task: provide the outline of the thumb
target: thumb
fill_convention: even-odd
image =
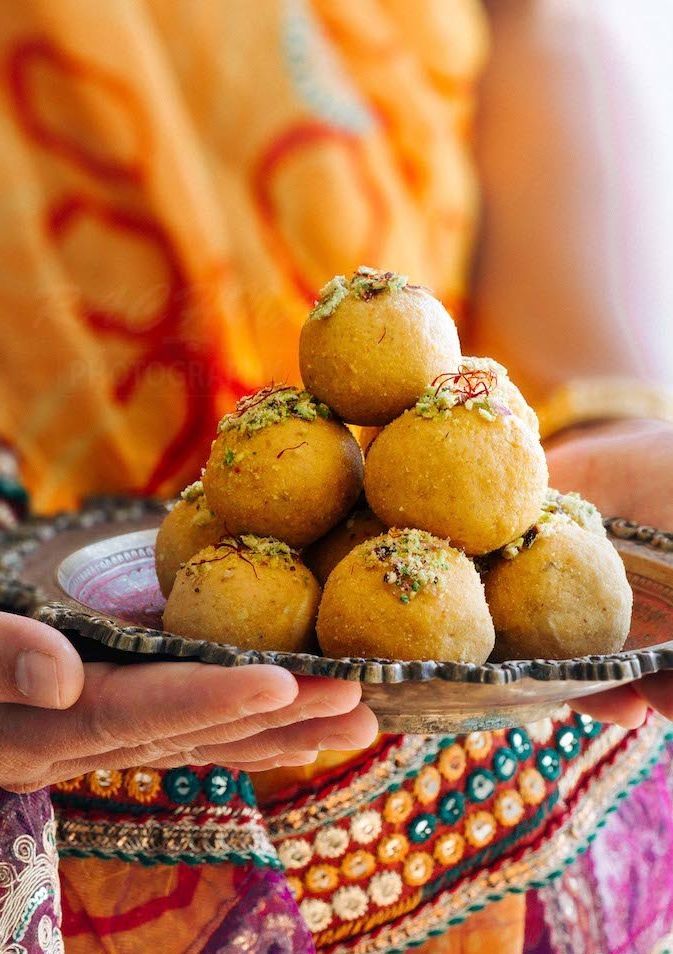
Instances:
[[[70,707],[80,696],[84,682],[84,671],[82,661],[71,643],[58,631],[42,623],[28,618],[0,612],[0,702],[21,704],[44,708],[63,709]]]

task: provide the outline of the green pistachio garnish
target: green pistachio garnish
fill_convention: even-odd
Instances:
[[[385,291],[398,292],[408,285],[408,277],[389,271],[382,271],[366,266],[360,266],[353,275],[350,282],[350,290],[357,297],[363,300],[369,300],[376,295]]]
[[[413,529],[398,530],[392,529],[387,533],[372,539],[363,544],[363,557],[365,565],[372,568],[383,568],[383,581],[398,590],[400,602],[407,604],[425,587],[438,583],[440,574],[452,566],[445,542],[424,531]]]
[[[235,431],[249,436],[258,430],[293,417],[308,421],[312,421],[319,417],[326,419],[332,415],[328,407],[306,391],[301,391],[294,387],[278,386],[268,386],[251,395],[242,398],[237,404],[235,412],[227,415],[219,422],[218,433]],[[224,462],[226,466],[233,466],[239,457],[231,448],[226,448]]]
[[[205,498],[204,496],[203,503],[197,503],[197,510],[192,519],[192,525],[199,527],[204,527],[210,524],[216,519],[216,515],[209,509],[205,503]]]
[[[530,548],[538,537],[552,533],[554,526],[558,526],[559,522],[573,522],[589,532],[604,536],[606,532],[602,522],[601,514],[595,506],[584,499],[577,493],[562,494],[549,488],[538,520],[526,533],[508,544],[499,551],[500,555],[508,560],[515,559],[522,550]]]
[[[338,275],[333,278],[320,289],[319,296],[317,300],[309,314],[309,319],[323,319],[330,316],[349,293],[349,284],[344,275]]]
[[[539,534],[539,522],[522,535],[502,548],[499,552],[506,560],[514,560],[522,550],[530,548]]]
[[[310,319],[320,320],[331,316],[343,300],[350,294],[362,300],[368,301],[376,295],[386,291],[393,292],[399,291],[409,285],[407,276],[388,271],[382,271],[366,266],[359,266],[349,281],[344,275],[337,275],[321,288],[317,301],[309,314]]]
[[[250,534],[242,534],[239,539],[253,557],[266,562],[281,562],[289,565],[299,559],[298,552],[285,543],[273,537],[261,537]]]
[[[246,451],[241,451],[237,452],[232,448],[229,447],[225,449],[223,457],[223,462],[226,467],[233,467],[241,462],[246,457]]]
[[[210,510],[207,504],[202,481],[198,480],[187,487],[181,492],[181,500],[190,504],[195,504],[194,512],[191,521],[194,526],[204,527],[216,518],[215,514]]]
[[[238,558],[252,566],[256,565],[277,565],[294,566],[299,559],[299,553],[281,541],[271,537],[260,537],[250,534],[245,534],[238,537],[223,537],[218,544],[211,548],[214,552],[207,558],[198,560],[194,558],[186,564],[186,575],[191,576],[204,574],[208,573],[214,564],[233,558]]]
[[[568,518],[583,528],[604,536],[606,532],[602,522],[602,517],[595,505],[585,500],[576,492],[562,494],[550,488],[543,505],[543,512],[538,523],[543,524],[549,520],[551,515],[560,515]]]
[[[192,502],[204,495],[204,490],[202,480],[197,480],[185,488],[181,493],[181,499],[187,502]]]

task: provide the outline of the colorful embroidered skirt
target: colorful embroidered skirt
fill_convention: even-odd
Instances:
[[[476,732],[462,738],[422,736],[386,737],[358,759],[275,796],[258,811],[248,777],[218,767],[94,772],[53,789],[61,860],[62,929],[69,954],[126,953],[159,949],[177,954],[239,951],[346,952],[401,951],[426,941],[434,952],[493,951],[494,935],[502,939],[498,950],[522,951],[524,902],[526,907],[526,951],[536,954],[651,954],[673,925],[673,884],[669,860],[673,847],[673,812],[665,747],[669,725],[655,716],[634,733],[565,711],[559,718],[508,731]],[[52,823],[38,796],[5,796],[7,804],[24,806],[2,830],[3,866],[0,870],[0,939],[11,951],[60,951],[59,898],[53,870]],[[48,946],[25,945],[33,936]]]

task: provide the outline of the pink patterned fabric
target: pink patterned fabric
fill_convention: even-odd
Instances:
[[[5,954],[63,954],[64,948],[60,927],[61,911],[54,818],[47,790],[20,796],[0,790],[0,950]]]
[[[654,954],[668,950],[664,939],[670,938],[673,945],[673,797],[671,789],[673,750],[669,748],[665,757],[649,778],[638,785],[610,818],[588,852],[567,869],[560,879],[544,889],[528,896],[525,954]]]
[[[308,927],[300,916],[283,874],[267,869],[263,870],[249,866],[242,868],[236,886],[239,903],[228,915],[224,922],[207,941],[200,954],[241,954],[247,952],[258,954],[314,954],[315,948]]]
[[[53,811],[47,790],[25,795],[17,795],[0,790],[0,953],[5,954],[64,954],[65,950],[61,930],[62,915]],[[309,929],[299,914],[283,873],[246,863],[237,868],[235,885],[236,903],[216,930],[205,942],[198,954],[314,954],[315,950]]]

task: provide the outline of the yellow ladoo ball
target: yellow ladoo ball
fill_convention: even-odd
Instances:
[[[303,559],[318,579],[322,586],[334,568],[354,547],[368,539],[380,535],[386,528],[368,508],[355,510],[343,521],[334,528],[324,537],[314,543],[303,552]]]
[[[320,296],[301,332],[299,354],[302,378],[307,389],[329,405],[348,423],[364,425],[384,425],[415,403],[426,384],[441,372],[458,365],[460,349],[455,323],[443,305],[424,287],[410,285],[405,277],[394,273],[377,271],[363,266],[348,280],[343,276],[334,277],[321,291]]]
[[[202,482],[198,481],[185,489],[181,498],[163,520],[158,532],[155,549],[155,562],[157,575],[162,593],[167,597],[170,592],[180,565],[206,546],[217,543],[225,532],[222,521],[209,509],[203,490]]]
[[[535,522],[544,501],[548,478],[546,462],[538,436],[524,420],[507,405],[507,393],[499,390],[490,373],[471,371],[468,376],[452,375],[428,387],[415,407],[386,427],[373,443],[367,454],[365,468],[365,492],[372,510],[389,526],[401,524],[421,528],[441,537],[471,555],[480,555],[499,548],[526,531]]]
[[[620,652],[629,633],[632,607],[632,593],[622,561],[606,535],[597,510],[576,495],[556,495],[556,501],[550,498],[542,515],[531,531],[494,558],[485,576],[486,595],[497,632],[495,654],[496,659],[554,658],[561,659],[587,655]]]
[[[239,402],[236,412],[223,418],[203,476],[203,483],[209,505],[226,526],[229,534],[251,533],[276,537],[296,547],[305,546],[322,536],[349,513],[361,491],[363,475],[362,453],[356,439],[326,406],[306,392],[287,387],[265,389]]]
[[[238,538],[224,538],[218,545],[205,548],[188,561],[178,572],[164,611],[164,627],[170,633],[253,650],[299,652],[310,650],[320,596],[320,587],[297,553],[284,543],[274,539],[245,535]]]
[[[380,657],[403,660],[428,659],[481,664],[486,661],[493,647],[494,631],[480,578],[471,561],[444,541],[420,530],[393,530],[356,546],[334,569],[326,583],[319,612],[317,630],[320,647],[326,656]]]

